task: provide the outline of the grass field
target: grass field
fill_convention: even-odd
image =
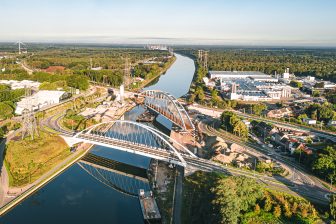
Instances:
[[[41,135],[33,140],[28,137],[23,140],[11,141],[7,146],[5,157],[5,161],[8,172],[9,178],[9,186],[16,187],[23,186],[30,183],[34,181],[40,177],[45,173],[51,169],[65,158],[70,154],[69,148],[65,142],[62,138],[56,135],[43,132],[38,133]]]

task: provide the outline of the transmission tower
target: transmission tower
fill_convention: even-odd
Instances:
[[[131,83],[130,70],[130,66],[128,58],[126,58],[125,61],[124,76],[124,84],[125,88],[128,88]]]
[[[32,140],[34,140],[34,134],[36,133],[37,137],[39,135],[38,132],[36,119],[33,112],[33,100],[31,96],[32,92],[31,88],[25,88],[25,105],[23,110],[23,114],[22,133],[22,139],[28,135],[30,135]]]
[[[208,65],[208,51],[203,51],[203,67],[207,69]]]
[[[18,46],[18,52],[20,55],[23,51],[23,53],[27,53],[27,49],[22,47],[21,45],[25,46],[27,44],[22,43],[24,42],[18,41],[14,44],[17,44]]]
[[[198,58],[199,64],[201,64],[203,60],[203,50],[198,50]]]
[[[200,65],[201,65],[205,68],[209,67],[208,66],[208,51],[202,50],[198,50],[198,61]]]

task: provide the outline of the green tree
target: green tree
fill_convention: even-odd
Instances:
[[[276,207],[275,205],[274,212],[273,213],[276,218],[279,218],[280,217],[282,213],[281,212],[281,208],[278,204]]]
[[[335,220],[336,222],[336,194],[332,194],[330,200],[330,213],[334,221]]]
[[[221,116],[221,122],[223,127],[227,130],[243,138],[247,138],[248,134],[248,129],[247,127],[237,115],[232,112],[228,111],[224,111]]]
[[[12,117],[14,112],[13,108],[9,105],[3,102],[0,102],[0,119],[6,119]]]
[[[254,211],[256,214],[260,214],[260,208],[259,204],[256,204]]]
[[[257,200],[261,198],[263,194],[262,190],[259,184],[254,180],[249,178],[243,177],[227,177],[229,178],[220,179],[212,190],[216,195],[216,199],[212,202],[220,208],[221,223],[237,223],[240,216],[241,212],[245,212],[249,210],[255,206]]]
[[[5,134],[1,126],[0,128],[0,139],[4,137]]]
[[[302,87],[302,83],[295,80],[292,80],[290,83],[291,86],[297,88],[301,88]]]
[[[89,85],[88,78],[84,76],[80,75],[72,75],[67,78],[67,85],[74,88],[82,90],[84,90],[88,89]]]
[[[336,152],[334,148],[330,146],[327,146],[318,156],[317,160],[314,162],[312,167],[313,171],[322,176],[329,179],[330,180],[336,180]]]
[[[252,108],[254,113],[254,114],[259,115],[266,109],[267,109],[267,106],[265,104],[261,103],[259,104],[253,104]]]
[[[195,93],[196,97],[199,101],[203,101],[205,98],[205,96],[203,88],[201,86],[197,86]]]
[[[211,92],[211,101],[214,105],[218,105],[218,104],[221,100],[219,96],[218,95],[218,91],[215,89],[214,88]]]

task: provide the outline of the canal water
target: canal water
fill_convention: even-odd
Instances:
[[[84,170],[77,164],[75,164],[45,186],[0,218],[0,224],[40,224],[79,223],[83,224],[102,223],[123,223],[127,224],[144,223],[140,206],[138,199],[122,193],[116,189],[108,187],[94,178]],[[176,53],[176,61],[168,70],[165,74],[159,77],[154,84],[146,87],[145,89],[156,89],[165,91],[170,93],[177,98],[187,93],[195,71],[194,62],[189,58]],[[149,158],[120,151],[113,149],[96,146],[91,150],[91,153],[128,164],[147,169],[150,162]],[[135,120],[138,115],[143,112],[143,108],[137,107],[125,114],[125,119],[130,120]],[[117,181],[125,182],[130,181],[126,176]]]

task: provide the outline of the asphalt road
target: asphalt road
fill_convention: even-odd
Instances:
[[[192,106],[188,106],[192,109],[199,109],[201,113],[206,114],[213,117],[216,116],[218,117],[223,111],[231,111],[242,117],[255,120],[264,121],[268,123],[271,123],[277,126],[285,128],[299,131],[304,132],[308,132],[317,136],[325,138],[330,140],[334,142],[336,142],[336,133],[331,132],[317,129],[318,128],[308,127],[302,126],[298,124],[297,125],[280,121],[275,120],[262,117],[254,116],[234,110],[227,110],[211,108],[206,107],[199,105],[190,105]]]
[[[281,190],[295,195],[299,195],[304,197],[313,202],[325,205],[329,204],[329,200],[325,196],[331,192],[323,186],[317,178],[313,177],[305,172],[302,168],[276,155],[270,156],[265,154],[262,156],[271,157],[278,162],[283,165],[290,168],[293,173],[287,177],[281,177],[275,176],[270,178],[274,180],[274,182],[281,182],[283,185],[277,184],[273,184],[271,180],[266,180],[258,176],[256,178],[265,183],[271,188],[277,190]],[[199,126],[200,130],[205,133],[210,135],[222,137],[224,140],[236,143],[244,146],[247,150],[260,153],[264,153],[266,152],[260,151],[261,147],[257,147],[252,145],[248,145],[240,140],[228,136],[215,129],[213,126],[213,120],[205,120],[201,122],[200,121]],[[252,179],[254,177],[251,172]],[[241,174],[246,176],[244,173]]]

